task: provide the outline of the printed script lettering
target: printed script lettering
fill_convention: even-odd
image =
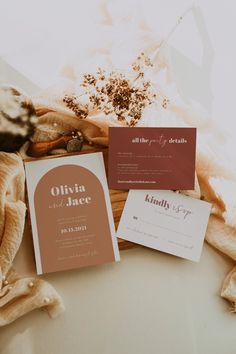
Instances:
[[[151,138],[153,139],[142,137],[138,137],[132,138],[132,143],[141,144],[148,144],[146,145],[151,146],[154,144],[158,144],[163,148],[165,147],[167,143],[172,144],[185,144],[188,142],[186,138],[174,138],[166,139],[164,135],[162,134],[157,138]]]
[[[146,194],[145,198],[145,202],[156,205],[166,210],[172,211],[174,213],[180,215],[178,216],[183,216],[183,217],[185,220],[188,216],[192,214],[192,211],[186,208],[181,204],[174,204],[167,200],[163,199],[158,199],[152,195]]]

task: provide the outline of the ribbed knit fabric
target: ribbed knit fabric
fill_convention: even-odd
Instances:
[[[24,229],[26,208],[25,201],[25,177],[22,159],[19,154],[0,152],[0,326],[6,325],[32,310],[43,307],[45,308],[51,317],[55,317],[63,311],[64,307],[61,298],[50,284],[38,278],[26,277],[17,274],[12,265],[16,254],[21,243]]]

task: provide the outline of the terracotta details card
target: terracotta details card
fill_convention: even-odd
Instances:
[[[111,127],[109,130],[109,187],[113,189],[148,189],[189,190],[194,189],[195,163],[196,147],[196,128],[149,128],[137,127],[133,128]]]
[[[171,191],[135,190],[130,190],[122,215],[117,232],[117,236],[126,240],[133,242],[187,259],[195,261],[199,261],[206,230],[211,209],[211,204],[200,200]]]
[[[105,172],[102,153],[93,153],[31,161],[25,163],[27,186],[30,212],[37,270],[38,274],[63,270],[115,261],[119,260],[119,255],[110,201]]]

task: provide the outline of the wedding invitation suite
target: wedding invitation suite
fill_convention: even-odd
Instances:
[[[211,209],[211,204],[203,201],[170,191],[136,190],[131,190],[128,195],[127,199],[117,231],[117,236],[123,239],[184,258],[194,261],[199,261],[205,234]]]
[[[115,231],[112,212],[106,178],[102,153],[93,153],[60,157],[30,161],[25,163],[26,177],[31,221],[35,253],[37,273],[39,274],[64,270],[74,268],[100,264],[119,260],[119,253]]]
[[[109,131],[109,187],[113,189],[146,189],[189,190],[194,189],[196,142],[196,128],[149,128],[137,127],[133,128],[111,127]]]

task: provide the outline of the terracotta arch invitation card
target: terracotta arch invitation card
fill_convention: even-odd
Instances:
[[[119,253],[115,231],[102,153],[93,153],[44,159],[25,162],[26,177],[31,221],[37,272],[39,274],[111,262],[119,260]]]

